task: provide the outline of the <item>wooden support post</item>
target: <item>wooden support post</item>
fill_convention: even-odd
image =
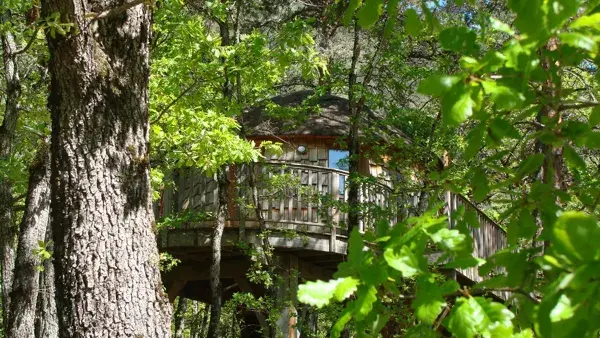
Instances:
[[[284,338],[300,338],[299,329],[296,327],[298,314],[296,308],[297,304],[298,272],[298,259],[296,256],[288,255],[279,256],[282,276],[283,281],[278,290],[277,295],[280,301],[280,305],[282,308],[280,318],[277,320],[276,325]]]

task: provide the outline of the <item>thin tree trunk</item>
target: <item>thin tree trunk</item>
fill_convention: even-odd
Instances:
[[[218,187],[218,205],[217,209],[216,222],[212,237],[212,256],[210,272],[211,300],[211,312],[208,333],[208,338],[218,338],[221,334],[220,320],[222,304],[222,287],[220,279],[221,249],[221,241],[228,214],[228,194],[229,184],[228,175],[229,167],[225,165],[219,168],[217,175]],[[223,21],[217,20],[220,32],[221,40],[221,46],[230,46],[230,41],[228,20]],[[232,93],[231,82],[229,76],[228,69],[225,65],[223,72],[224,78],[222,89],[223,98],[231,100]],[[222,58],[224,64],[226,60]]]
[[[174,338],[184,338],[184,332],[186,323],[185,318],[187,312],[188,302],[187,298],[179,297],[178,301],[178,305],[174,315],[174,325],[175,333]]]
[[[562,146],[556,147],[549,145],[537,140],[535,146],[536,152],[540,153],[544,155],[544,161],[538,176],[541,174],[541,179],[543,183],[559,191],[566,189],[564,185],[564,177],[567,171],[564,163]],[[562,117],[553,99],[556,94],[561,88],[560,74],[556,74],[559,79],[554,79],[551,75],[554,66],[547,57],[542,63],[542,68],[548,72],[548,76],[542,87],[543,98],[547,103],[543,105],[535,120],[544,124],[546,119],[551,119],[556,121],[559,126],[562,121]],[[537,232],[536,237],[540,236],[544,227],[550,224],[553,224],[556,217],[555,211],[547,212],[541,209],[534,212],[538,219],[539,228]],[[545,47],[545,51],[555,51],[558,47],[558,42],[557,38],[551,38]],[[547,250],[550,243],[546,240],[543,244],[545,252]],[[552,193],[556,196],[553,203],[558,204],[560,201],[556,194]]]
[[[34,336],[34,326],[36,315],[37,300],[40,288],[40,267],[42,263],[40,256],[36,254],[34,250],[39,247],[39,241],[43,241],[49,224],[50,200],[50,162],[48,145],[44,143],[38,153],[37,157],[31,166],[28,191],[26,201],[26,209],[21,221],[19,242],[17,252],[17,258],[15,266],[13,287],[10,298],[11,298],[7,335],[14,338],[29,338]]]
[[[198,338],[203,338],[207,337],[207,332],[209,323],[209,319],[211,311],[211,307],[209,304],[209,306],[205,308],[201,325],[199,332]]]
[[[170,335],[171,309],[160,280],[159,261],[151,202],[148,150],[148,101],[150,20],[151,10],[141,1],[124,2],[116,0],[43,0],[42,5],[43,18],[59,13],[61,20],[75,24],[76,28],[63,35],[46,33],[50,56],[51,89],[48,106],[52,117],[51,220],[55,249],[55,279],[60,337],[166,337]]]
[[[228,172],[228,167],[224,166],[217,172],[218,188],[218,206],[215,227],[212,236],[212,256],[210,272],[211,300],[210,320],[209,324],[207,337],[212,338],[220,338],[220,321],[222,302],[222,287],[220,279],[221,251],[221,242],[227,216],[228,212],[227,208],[229,180],[227,176]]]
[[[0,174],[0,253],[3,324],[5,328],[9,320],[10,296],[15,258],[15,248],[17,240],[17,232],[13,207],[12,184],[8,178]],[[18,118],[19,108],[18,102],[21,96],[21,84],[19,76],[17,58],[14,54],[16,47],[14,37],[10,32],[6,31],[0,37],[2,48],[6,94],[5,99],[5,109],[2,124],[0,128],[0,161],[6,159],[11,155],[14,141],[14,136]],[[10,18],[6,16],[0,16],[0,24]]]
[[[349,206],[348,221],[348,228],[349,234],[356,227],[358,227],[360,215],[359,208],[359,192],[360,186],[358,181],[359,169],[360,144],[358,135],[360,119],[360,108],[356,93],[357,76],[356,71],[357,64],[360,54],[360,41],[358,22],[355,19],[354,29],[353,50],[348,81],[350,122],[349,139],[349,169],[348,202]]]
[[[53,259],[50,259],[43,262],[43,270],[40,274],[39,290],[35,328],[35,338],[55,338],[59,337],[58,321],[55,297],[54,274],[54,266]],[[50,226],[48,226],[46,231],[45,240],[48,243],[52,241],[52,230]],[[47,248],[53,251],[53,245],[48,245]]]

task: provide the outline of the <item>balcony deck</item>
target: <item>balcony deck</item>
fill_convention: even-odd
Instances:
[[[298,185],[293,189],[288,189],[278,194],[273,193],[266,188],[261,189],[261,194],[264,198],[261,204],[262,216],[270,233],[267,242],[277,250],[283,252],[291,252],[305,258],[312,256],[326,256],[331,268],[335,268],[338,262],[343,260],[347,247],[346,214],[341,203],[347,196],[347,192],[343,187],[349,175],[346,171],[311,165],[276,162],[267,162],[259,169],[263,175],[271,176],[279,174],[297,180]],[[215,211],[217,195],[216,183],[211,179],[189,171],[179,177],[177,184],[179,192],[165,193],[159,209],[163,215],[171,213],[175,210],[202,210],[208,212]],[[450,226],[454,223],[450,215],[461,206],[475,211],[481,227],[471,229],[474,242],[473,255],[479,258],[487,258],[497,251],[506,247],[507,243],[505,231],[465,198],[459,195],[447,193],[446,200]],[[172,229],[160,235],[160,248],[176,254],[202,252],[210,249],[211,235],[214,221],[204,221],[185,225],[177,229]],[[246,210],[236,207],[230,209],[230,217],[223,235],[223,247],[234,251],[241,241],[258,245],[262,243],[260,227],[253,210]],[[386,210],[393,202],[393,195],[390,181],[384,177],[362,189],[360,196],[361,202],[370,205],[374,213]],[[478,282],[486,277],[479,275],[477,268],[457,269],[456,273],[471,282]],[[364,231],[373,226],[373,219],[365,218],[359,226],[359,230]],[[238,186],[236,197],[243,200],[249,193]],[[313,191],[311,196],[300,193],[298,187],[313,187],[309,191]],[[415,196],[403,206],[408,208],[417,204],[418,200]],[[315,198],[316,195],[327,196],[328,205],[323,204],[323,199]],[[238,174],[237,179],[243,176]]]

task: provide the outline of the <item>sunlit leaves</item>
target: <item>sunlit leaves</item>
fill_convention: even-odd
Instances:
[[[456,84],[461,81],[461,77],[442,74],[437,74],[429,77],[425,79],[419,84],[418,91],[423,94],[429,95],[440,96],[446,93]]]
[[[596,13],[589,15],[585,15],[578,18],[569,25],[569,28],[574,29],[589,28],[600,29],[600,13]]]
[[[572,47],[582,49],[595,54],[598,50],[597,41],[596,41],[588,36],[580,33],[570,32],[567,32],[559,34],[559,40],[563,43]]]
[[[355,292],[359,283],[357,279],[350,277],[346,277],[344,278],[340,278],[326,282],[322,281],[308,282],[299,286],[298,293],[298,300],[304,303],[316,306],[320,308],[330,303],[331,300],[341,301],[347,298]]]
[[[595,217],[586,214],[581,212],[566,212],[558,218],[552,230],[554,246],[558,253],[566,257],[573,263],[600,259],[600,248],[598,244],[600,241],[600,227]]]
[[[510,337],[513,333],[513,325],[512,321],[514,314],[507,309],[505,305],[498,303],[486,298],[480,297],[471,297],[469,298],[461,298],[457,300],[448,323],[448,328],[450,332],[459,337],[463,338],[471,338],[478,334],[484,337]]]
[[[471,96],[471,92],[466,85],[457,85],[442,98],[442,119],[445,124],[451,126],[458,126],[469,118],[473,113],[475,102]]]
[[[389,266],[401,272],[404,277],[412,277],[421,272],[420,262],[418,257],[409,247],[405,245],[400,248],[390,247],[386,249],[384,253],[384,257],[387,262]]]
[[[445,300],[443,297],[442,288],[436,283],[433,275],[425,275],[417,279],[417,286],[416,297],[411,306],[415,312],[417,318],[425,324],[432,325],[446,304]]]

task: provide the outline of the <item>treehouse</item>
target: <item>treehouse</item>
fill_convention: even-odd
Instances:
[[[221,275],[224,299],[230,298],[236,292],[250,292],[259,296],[267,291],[258,283],[252,283],[247,276],[248,269],[256,267],[256,261],[270,260],[285,279],[279,290],[278,299],[289,299],[295,305],[295,289],[300,280],[330,279],[339,263],[344,260],[347,247],[347,206],[344,202],[348,195],[347,137],[349,133],[350,117],[347,99],[331,95],[317,97],[308,90],[272,98],[273,104],[248,110],[241,120],[248,139],[256,142],[273,141],[282,143],[282,152],[264,151],[264,161],[253,165],[240,165],[229,168],[228,217],[222,239],[222,254]],[[218,185],[215,179],[191,168],[174,173],[175,186],[164,191],[156,208],[158,216],[193,214],[180,227],[163,231],[159,236],[159,248],[180,260],[179,264],[162,276],[170,299],[180,296],[210,303],[209,275],[211,254],[211,238],[215,223],[214,216],[218,201]],[[406,193],[398,189],[397,183],[403,180],[402,175],[390,169],[385,156],[368,156],[369,151],[388,142],[392,135],[402,135],[401,131],[381,123],[382,117],[368,110],[360,124],[374,126],[375,134],[362,129],[359,136],[363,139],[359,167],[362,177],[359,199],[362,209],[359,230],[363,232],[375,226],[374,217],[383,217],[393,221],[418,213],[423,207],[422,194]],[[461,205],[476,212],[481,226],[472,230],[474,241],[474,255],[485,259],[507,244],[504,231],[462,196],[447,193],[445,212],[449,215]],[[294,315],[301,317],[307,315],[300,309],[285,305],[278,325],[285,337],[298,337]],[[463,284],[471,284],[482,279],[475,268],[446,272]],[[248,308],[244,322],[267,328],[265,314]],[[300,120],[280,117],[299,112],[304,117]],[[248,337],[261,336],[251,330],[243,334]],[[451,217],[448,226],[454,226]]]

